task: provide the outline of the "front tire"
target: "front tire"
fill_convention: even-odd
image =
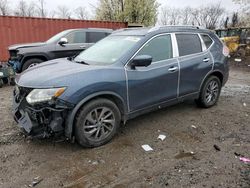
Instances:
[[[24,63],[24,64],[22,68],[22,71],[24,71],[29,68],[33,67],[45,61],[42,60],[37,58],[33,58],[28,60]]]
[[[3,80],[0,78],[0,88],[2,88],[4,84]]]
[[[222,85],[220,80],[219,78],[215,76],[211,76],[205,81],[200,92],[200,96],[199,97],[196,101],[196,102],[199,107],[208,108],[209,108],[215,105],[218,101],[220,94]]]
[[[97,147],[105,144],[111,140],[117,132],[119,128],[121,120],[121,117],[119,109],[116,104],[109,100],[100,98],[101,99],[96,99],[91,101],[82,107],[78,113],[76,118],[75,129],[75,135],[76,139],[80,145],[91,148],[92,147]]]

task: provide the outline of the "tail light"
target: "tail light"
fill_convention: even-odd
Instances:
[[[230,52],[228,47],[224,44],[223,45],[223,55],[227,57],[229,56]]]

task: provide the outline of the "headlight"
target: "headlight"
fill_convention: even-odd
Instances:
[[[36,89],[32,90],[26,98],[26,99],[29,104],[33,104],[43,102],[49,101],[53,98],[57,98],[58,97],[64,92],[66,88],[53,88],[49,89]]]

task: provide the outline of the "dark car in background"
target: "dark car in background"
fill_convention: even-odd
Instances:
[[[13,66],[16,72],[19,73],[25,70],[30,67],[34,66],[45,61],[51,60],[53,59],[74,56],[78,54],[89,47],[93,44],[107,36],[112,33],[112,29],[105,29],[89,28],[87,29],[74,29],[66,30],[57,34],[45,42],[25,44],[19,44],[13,45],[9,47],[9,53],[10,55],[9,64]]]
[[[213,32],[195,27],[168,26],[163,27],[132,29],[124,29],[114,32],[109,36],[89,48],[74,58],[53,60],[26,70],[23,74],[16,76],[16,87],[14,91],[13,110],[15,120],[29,135],[42,138],[62,134],[70,139],[75,138],[82,146],[93,147],[103,145],[112,139],[121,124],[139,115],[190,99],[194,99],[199,106],[206,108],[214,106],[218,101],[222,86],[227,82],[229,73],[228,58],[229,50]]]

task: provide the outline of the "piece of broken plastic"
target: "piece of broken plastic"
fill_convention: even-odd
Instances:
[[[248,158],[242,157],[238,158],[241,159],[239,160],[245,163],[250,163],[250,159]]]
[[[243,60],[241,59],[235,59],[235,62],[241,62]]]
[[[153,149],[148,145],[142,145],[142,148],[146,151],[153,151]]]
[[[162,134],[158,136],[158,140],[159,139],[163,141],[166,139],[166,135],[165,135]]]
[[[196,129],[197,127],[195,125],[191,125],[192,128]]]

